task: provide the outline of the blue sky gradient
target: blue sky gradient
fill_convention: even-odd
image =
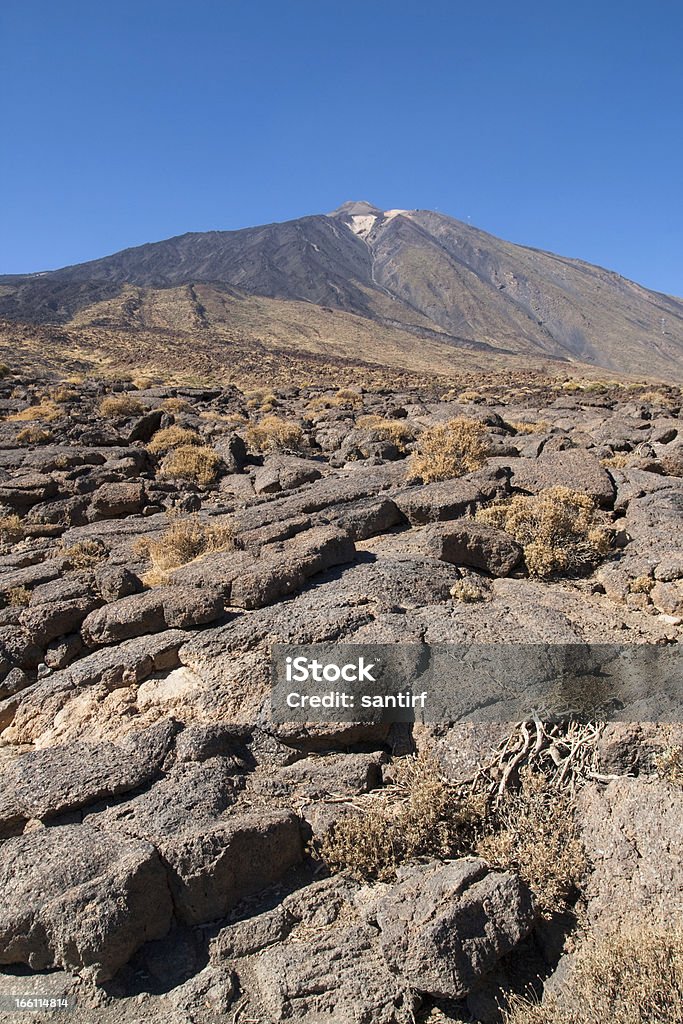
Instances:
[[[405,3],[380,0],[196,0],[192,5],[171,0],[59,0],[2,0],[0,7],[0,93],[2,100],[0,274],[50,269],[192,230],[230,229],[326,211],[349,199],[367,199],[382,208],[435,208],[512,241],[594,261],[658,290],[683,295],[683,60],[683,6],[678,2],[498,2],[479,5],[450,0]]]

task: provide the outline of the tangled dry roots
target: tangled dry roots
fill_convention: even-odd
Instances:
[[[473,792],[485,791],[488,802],[499,802],[507,792],[519,786],[520,773],[526,769],[543,774],[552,788],[567,791],[572,796],[577,788],[590,781],[608,782],[615,777],[602,774],[596,770],[598,741],[604,729],[604,723],[583,723],[574,721],[550,723],[535,718],[517,723],[490,760],[480,766],[475,776],[467,784]]]

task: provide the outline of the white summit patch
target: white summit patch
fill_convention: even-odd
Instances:
[[[402,209],[393,209],[391,210],[385,211],[384,216],[385,220],[390,220],[399,215],[409,213],[410,211]]]
[[[367,214],[369,215],[354,215],[350,217],[349,227],[355,234],[364,239],[366,238],[372,229],[377,219],[376,215]]]

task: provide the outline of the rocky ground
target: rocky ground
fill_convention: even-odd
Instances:
[[[678,644],[683,626],[683,442],[680,393],[676,388],[562,387],[530,381],[529,387],[479,393],[283,388],[245,394],[235,388],[146,388],[90,382],[60,386],[10,377],[0,382],[0,594],[0,765],[0,993],[76,994],[80,1002],[73,1021],[207,1023],[215,1021],[392,1024],[421,1020],[499,1021],[496,1000],[509,984],[562,975],[567,920],[550,928],[524,878],[478,857],[409,860],[388,880],[367,884],[345,872],[329,874],[315,854],[317,844],[354,802],[382,789],[394,761],[416,750],[434,755],[450,779],[468,778],[505,733],[501,726],[279,725],[269,719],[269,646],[275,642],[599,642]],[[598,735],[596,780],[582,786],[574,810],[592,869],[574,907],[583,928],[597,930],[634,918],[682,913],[683,791],[655,771],[656,754],[683,742],[677,727],[607,725]],[[477,511],[517,495],[533,496],[560,485],[590,497],[610,547],[569,574],[533,576],[523,543],[476,517]],[[411,456],[426,429],[462,417],[484,427],[488,455],[479,467],[453,480],[416,481]]]

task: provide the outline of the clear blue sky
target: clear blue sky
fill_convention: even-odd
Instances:
[[[683,6],[679,0],[557,0],[474,3],[457,0],[193,0],[0,0],[0,189],[0,274],[49,269],[191,230],[229,229],[330,210],[348,198],[369,200],[384,208],[436,208],[510,240],[597,262],[660,290],[683,295],[683,59]]]

